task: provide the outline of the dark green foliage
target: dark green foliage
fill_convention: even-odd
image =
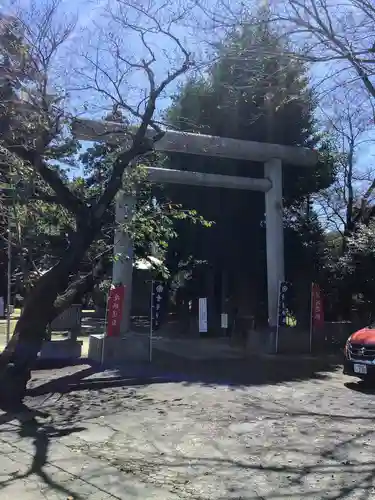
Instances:
[[[129,232],[134,243],[135,258],[146,258],[153,253],[163,259],[171,240],[177,237],[177,233],[175,229],[175,222],[179,221],[185,229],[191,223],[204,227],[211,225],[193,209],[184,209],[181,204],[173,203],[163,195],[163,189],[148,182],[144,167],[159,162],[158,155],[152,155],[139,162],[138,167],[124,177],[123,186],[125,190],[136,194],[137,201],[133,219],[130,224],[124,225],[124,229]],[[110,146],[96,144],[81,155],[81,160],[84,167],[84,177],[77,179],[81,184],[87,201],[94,202],[102,193],[111,171],[114,158]],[[102,237],[95,243],[95,250],[98,254],[97,244],[104,246],[100,251],[112,252],[114,229],[114,202],[106,212],[102,233]],[[163,267],[162,272],[168,273],[167,268]]]
[[[334,174],[329,145],[317,132],[314,119],[315,99],[309,87],[306,68],[300,63],[282,55],[284,44],[279,36],[264,26],[236,29],[217,49],[217,60],[204,77],[190,80],[175,97],[167,115],[170,123],[179,129],[240,139],[316,148],[321,151],[321,161],[313,170],[284,165],[284,203],[286,208],[285,219],[285,248],[287,277],[305,283],[308,289],[310,281],[317,278],[321,270],[320,258],[322,253],[323,233],[311,208],[310,196],[331,183]],[[255,293],[255,302],[265,310],[265,260],[264,197],[262,193],[186,187],[168,187],[167,192],[171,199],[194,207],[205,217],[217,223],[206,233],[196,226],[179,233],[179,238],[175,241],[168,262],[176,268],[178,260],[186,260],[192,255],[199,260],[207,262],[213,275],[229,275],[228,294],[232,296]],[[241,176],[263,177],[263,168],[261,164],[196,156],[172,155],[169,160],[173,168]]]

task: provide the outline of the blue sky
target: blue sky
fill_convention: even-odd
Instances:
[[[105,27],[107,31],[111,31],[120,38],[125,38],[120,41],[120,47],[127,58],[131,58],[136,53],[136,60],[148,56],[138,34],[131,29],[124,31],[125,35],[119,36],[119,25],[115,25],[105,12],[108,5],[108,0],[80,0],[76,1],[70,0],[64,0],[65,8],[73,12],[78,12],[78,24],[76,32],[72,37],[74,49],[83,52],[88,51],[91,57],[95,56],[96,45],[102,45],[100,64],[113,76],[114,59],[110,61],[111,53],[104,49],[109,40],[98,41],[97,35]],[[155,53],[156,61],[153,65],[153,69],[157,83],[164,79],[167,72],[179,65],[181,52],[178,52],[175,42],[163,35],[157,34],[147,36],[147,42]],[[148,89],[148,82],[144,71],[136,71],[126,77],[126,85],[123,85],[123,92],[127,94],[128,100],[134,104],[139,102],[143,96],[143,91]],[[189,49],[195,50],[194,41],[186,28],[174,24],[172,31]],[[91,113],[100,113],[98,106],[98,96],[87,91],[79,94],[87,103]],[[164,109],[170,102],[169,98],[162,95],[158,102],[158,110]],[[168,95],[176,90],[181,79],[168,87]],[[130,20],[135,21],[134,15]],[[110,88],[111,94],[114,88]],[[145,17],[142,22],[146,22]]]

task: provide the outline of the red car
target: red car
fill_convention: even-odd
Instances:
[[[345,351],[344,370],[344,374],[358,377],[364,380],[372,378],[375,380],[375,323],[352,334],[346,342]]]

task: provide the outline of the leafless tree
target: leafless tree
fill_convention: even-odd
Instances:
[[[373,216],[373,203],[375,184],[375,168],[372,157],[367,148],[373,143],[374,135],[372,120],[369,120],[369,115],[367,107],[368,103],[366,96],[359,98],[353,91],[343,92],[341,100],[336,97],[332,98],[321,107],[322,120],[330,138],[334,139],[336,148],[338,152],[336,159],[336,179],[330,187],[317,195],[316,200],[319,211],[320,219],[325,222],[327,229],[336,230],[344,236],[352,233],[358,223],[363,223]],[[366,161],[360,161],[361,155]]]

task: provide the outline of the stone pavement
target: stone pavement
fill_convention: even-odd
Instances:
[[[327,366],[325,371],[314,371],[291,377],[286,373],[291,361],[278,371],[279,382],[266,375],[276,361],[272,360],[263,369],[263,377],[246,378],[246,383],[213,381],[213,373],[206,377],[198,369],[195,379],[182,373],[174,378],[155,374],[133,379],[117,371],[94,372],[90,367],[81,366],[37,372],[27,402],[28,407],[40,410],[33,423],[25,413],[16,415],[7,413],[0,415],[0,436],[2,451],[0,458],[0,500],[18,497],[23,500],[51,499],[78,499],[107,500],[111,499],[174,500],[253,500],[337,499],[362,500],[375,498],[375,452],[374,445],[375,393],[342,375],[339,367]],[[65,390],[54,382],[57,377],[63,378]]]

